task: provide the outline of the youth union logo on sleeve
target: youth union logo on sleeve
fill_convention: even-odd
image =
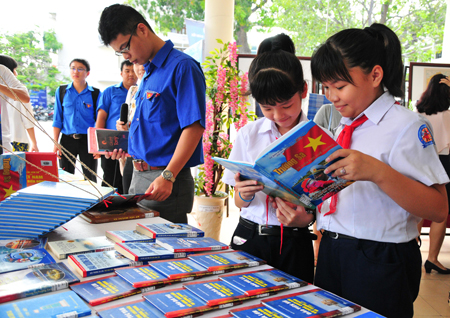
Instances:
[[[418,131],[418,137],[423,146],[423,148],[425,148],[430,145],[432,145],[434,144],[434,140],[432,135],[428,127],[425,124],[421,126],[420,127]]]

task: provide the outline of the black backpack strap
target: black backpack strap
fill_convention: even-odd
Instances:
[[[97,102],[100,92],[101,91],[97,88],[93,87],[93,91],[91,93],[93,101],[94,111],[94,121],[96,121],[97,113]]]
[[[68,85],[67,84],[65,85],[61,85],[59,89],[59,98],[61,106],[61,120],[63,123],[63,115],[64,113],[63,102],[66,91]]]

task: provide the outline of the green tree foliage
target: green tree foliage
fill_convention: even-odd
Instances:
[[[330,36],[339,31],[348,28],[364,28],[376,22],[385,24],[394,30],[399,37],[403,47],[403,52],[409,61],[429,61],[434,58],[436,53],[442,51],[443,34],[446,10],[446,0],[380,0],[299,0],[295,1],[287,0],[273,0],[273,4],[278,10],[277,25],[289,31],[296,45],[297,55],[310,56],[316,48]]]
[[[44,32],[43,34],[33,31],[10,35],[0,35],[0,53],[13,57],[18,62],[18,79],[27,86],[28,90],[39,90],[48,87],[50,96],[54,96],[56,88],[62,83],[55,78],[60,73],[56,67],[51,64],[52,61],[49,53],[55,53],[62,48],[62,44],[58,42],[53,31]]]
[[[156,0],[152,1],[144,0],[128,0],[127,3],[135,8],[142,14],[156,23],[155,29],[164,34],[172,30],[180,33],[185,27],[184,20],[188,18],[200,21],[204,21],[205,7],[205,1],[187,0]],[[247,32],[255,26],[259,26],[268,28],[274,25],[274,19],[271,11],[272,7],[268,4],[269,0],[235,0],[235,11],[234,15],[235,21],[235,36],[237,44],[240,45],[239,53],[250,53],[247,37]],[[254,22],[251,22],[250,16],[255,14],[256,18]]]

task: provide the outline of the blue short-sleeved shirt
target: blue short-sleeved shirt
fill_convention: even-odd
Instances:
[[[121,105],[125,102],[128,91],[123,85],[123,81],[122,83],[110,86],[104,90],[100,97],[98,106],[98,110],[103,109],[108,115],[106,122],[105,128],[110,129],[116,130],[116,122],[120,117]]]
[[[172,41],[167,41],[165,45],[160,49],[152,61],[144,65],[146,70],[145,76],[135,96],[136,102],[136,111],[130,127],[129,144],[129,152],[135,159],[143,159],[152,166],[166,166],[170,161],[173,155],[183,129],[197,121],[205,128],[206,87],[204,75],[199,63],[186,54],[175,49]],[[192,167],[203,163],[203,154],[201,139],[185,167]]]
[[[61,134],[87,134],[87,129],[90,127],[95,127],[96,116],[92,96],[93,88],[89,85],[81,92],[79,94],[73,86],[73,82],[67,86],[63,101],[63,105],[60,104],[59,93],[60,88],[57,88],[55,95],[56,99],[54,113],[53,127],[61,128]],[[64,114],[62,114],[62,105],[64,108]]]

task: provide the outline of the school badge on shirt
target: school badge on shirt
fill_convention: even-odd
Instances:
[[[420,127],[418,131],[418,136],[419,140],[422,144],[423,148],[425,148],[431,145],[435,145],[433,137],[428,127],[425,124],[421,126]]]
[[[160,94],[156,92],[148,90],[146,92],[146,99],[150,101],[152,101],[159,96],[160,96]]]

